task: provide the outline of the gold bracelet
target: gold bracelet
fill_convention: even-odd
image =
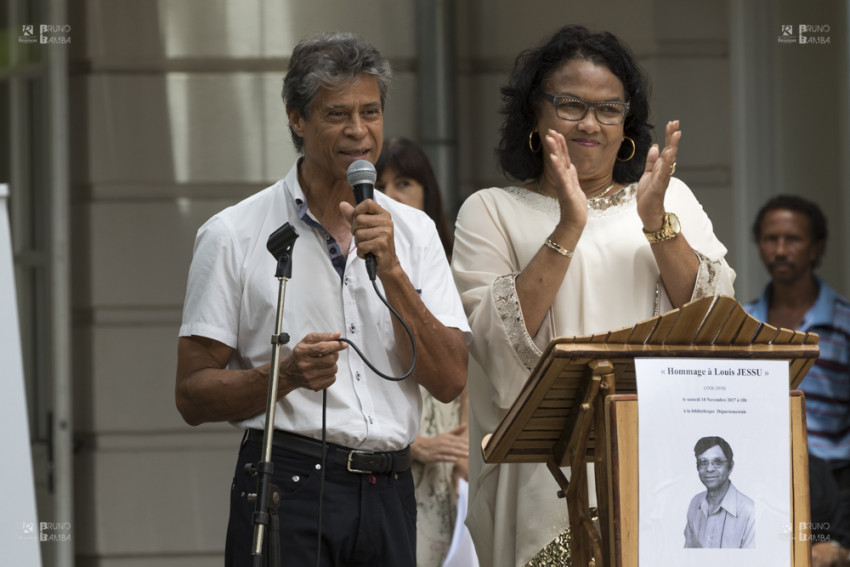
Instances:
[[[570,258],[573,256],[573,252],[563,247],[550,239],[547,239],[545,243],[547,247],[568,258]]]

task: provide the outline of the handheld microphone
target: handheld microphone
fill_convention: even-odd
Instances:
[[[349,344],[361,358],[367,366],[382,378],[393,381],[400,381],[406,379],[414,370],[417,360],[417,348],[413,335],[405,322],[395,309],[388,303],[379,290],[376,281],[376,259],[372,253],[367,253],[365,257],[367,272],[377,295],[405,329],[410,340],[412,351],[412,360],[410,368],[401,376],[395,377],[384,374],[367,359],[355,344],[346,338],[340,336],[338,340]],[[358,204],[367,199],[373,199],[374,191],[374,185],[377,179],[376,169],[373,164],[365,160],[356,160],[348,167],[347,179],[354,192],[355,199]]]
[[[366,199],[373,199],[374,193],[374,185],[377,179],[377,174],[374,165],[366,160],[357,160],[350,165],[347,172],[347,179],[353,190],[355,199],[358,204]],[[373,254],[369,253],[365,256],[366,263],[366,267],[370,280],[374,281],[376,277],[376,260]]]

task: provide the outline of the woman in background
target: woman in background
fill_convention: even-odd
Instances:
[[[451,544],[457,509],[457,486],[459,478],[468,479],[467,395],[465,390],[454,402],[443,404],[434,399],[426,390],[422,389],[423,407],[420,431],[411,448],[417,505],[417,567],[438,567],[442,565]],[[435,174],[424,151],[412,141],[400,137],[386,140],[376,166],[378,180],[375,186],[391,198],[423,211],[434,221],[447,256],[451,256],[452,243]]]

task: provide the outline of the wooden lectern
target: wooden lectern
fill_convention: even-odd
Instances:
[[[561,488],[557,496],[566,498],[570,521],[572,566],[636,567],[638,563],[638,418],[634,359],[638,357],[670,357],[789,360],[790,390],[798,386],[818,356],[817,335],[775,328],[752,317],[732,297],[716,296],[699,299],[680,308],[628,328],[585,337],[554,339],[546,349],[519,396],[495,431],[481,442],[485,462],[491,463],[545,462]],[[791,392],[791,489],[793,526],[807,525],[810,520],[807,451],[804,402],[801,392]],[[811,564],[808,532],[789,534],[793,567],[807,567]],[[598,526],[590,515],[585,464],[591,461],[595,466]],[[560,467],[571,466],[571,480],[567,480]]]

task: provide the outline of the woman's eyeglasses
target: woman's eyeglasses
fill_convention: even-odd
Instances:
[[[584,119],[590,109],[593,109],[596,120],[601,124],[608,125],[618,125],[623,123],[629,109],[629,103],[616,101],[590,102],[577,97],[565,96],[558,96],[543,92],[544,98],[552,103],[559,118],[570,121],[580,121]]]

